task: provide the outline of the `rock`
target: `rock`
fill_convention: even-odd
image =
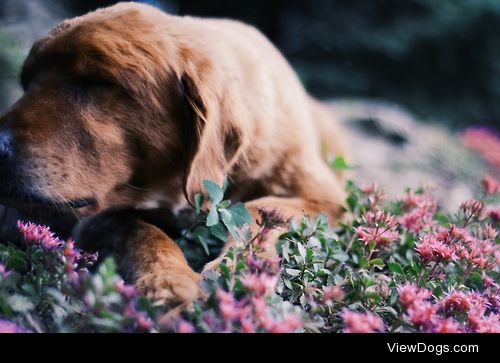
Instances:
[[[329,103],[337,119],[341,121],[346,132],[349,162],[356,167],[349,174],[359,185],[368,184],[375,181],[384,188],[389,198],[394,198],[402,195],[407,187],[416,188],[423,185],[430,186],[443,207],[448,210],[454,210],[465,200],[477,195],[480,190],[481,178],[487,173],[493,174],[498,173],[475,153],[461,144],[456,131],[447,129],[437,123],[423,122],[397,105],[374,101],[351,101],[338,100]]]

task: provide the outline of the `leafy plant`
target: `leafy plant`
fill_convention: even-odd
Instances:
[[[499,208],[488,204],[497,202],[500,183],[491,176],[483,179],[484,193],[482,200],[466,200],[455,214],[443,212],[427,190],[408,190],[399,200],[385,201],[383,191],[375,185],[360,188],[350,181],[346,187],[348,193],[344,218],[333,228],[324,216],[305,216],[302,220],[289,222],[276,210],[261,210],[257,230],[252,234],[249,227],[250,215],[242,204],[231,205],[223,196],[226,187],[206,181],[207,202],[200,196],[196,197],[197,223],[185,234],[184,239],[193,238],[201,248],[210,248],[212,241],[228,241],[232,243],[217,269],[205,273],[203,281],[205,296],[178,314],[166,313],[162,307],[151,306],[146,298],[136,296],[134,288],[123,284],[111,260],[102,261],[95,273],[89,273],[87,267],[96,262],[97,256],[76,250],[72,241],[61,241],[46,228],[28,223],[18,223],[26,241],[22,249],[11,245],[0,245],[0,331],[21,332],[115,331],[126,332],[178,331],[185,332],[500,332],[499,260],[500,256],[498,230]],[[289,230],[282,234],[275,254],[271,236],[286,226]]]

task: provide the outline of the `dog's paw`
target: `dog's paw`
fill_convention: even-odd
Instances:
[[[136,283],[136,287],[139,293],[146,296],[153,304],[164,305],[170,308],[188,305],[201,296],[200,279],[200,275],[192,271],[186,271],[182,272],[165,270],[163,271],[155,271],[155,273],[148,273],[140,277]]]

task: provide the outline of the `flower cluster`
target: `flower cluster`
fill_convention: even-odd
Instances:
[[[28,332],[27,330],[21,327],[13,322],[5,320],[0,319],[0,333],[24,333]]]
[[[498,193],[500,193],[500,181],[496,180],[496,179],[489,175],[487,175],[482,179],[482,183],[485,194],[490,195]]]
[[[277,298],[275,292],[281,271],[280,266],[281,259],[275,255],[268,255],[266,239],[270,230],[286,223],[278,213],[260,210],[262,221],[259,223],[261,227],[258,234],[246,244],[240,243],[230,251],[230,257],[220,267],[223,276],[227,265],[235,268],[232,275],[226,274],[227,281],[226,288],[218,287],[215,291],[214,296],[217,303],[216,308],[212,309],[207,304],[202,304],[204,312],[195,325],[184,318],[177,323],[176,331],[189,333],[198,331],[211,332],[234,332],[253,333],[257,332],[280,333],[296,332],[303,327],[304,322],[300,315],[288,305],[288,312],[277,314],[271,302]]]
[[[426,193],[418,194],[409,191],[401,201],[401,206],[404,212],[404,214],[397,219],[403,227],[417,234],[426,229],[428,229],[434,225],[434,216],[437,210],[437,201]]]
[[[44,249],[49,250],[60,248],[63,244],[61,240],[55,236],[54,232],[51,232],[49,227],[39,225],[29,222],[26,223],[18,220],[17,225],[18,228],[21,232],[26,242],[32,244],[40,244]]]
[[[366,195],[370,205],[370,209],[374,210],[380,207],[383,202],[384,202],[385,198],[385,193],[383,189],[375,182],[371,184],[361,187],[361,189]]]
[[[445,333],[476,332],[500,332],[500,317],[498,313],[498,287],[488,289],[482,293],[474,291],[453,291],[440,298],[435,298],[429,289],[419,287],[411,283],[398,286],[399,299],[405,312],[403,319],[406,323],[422,332]]]
[[[114,264],[111,260],[104,260],[95,272],[90,273],[88,269],[97,262],[98,257],[96,253],[83,252],[76,248],[73,240],[64,241],[60,239],[47,227],[19,221],[17,225],[24,238],[24,250],[18,250],[12,246],[0,246],[0,302],[0,330],[8,332],[95,331],[155,331],[153,323],[145,313],[137,310],[138,298],[133,287],[125,285],[116,272]],[[12,267],[9,271],[5,266]]]
[[[385,246],[399,239],[399,235],[396,230],[397,226],[396,218],[389,214],[380,210],[375,211],[369,211],[362,216],[363,225],[356,228],[356,233],[358,234],[358,238],[367,246],[372,240],[378,246]]]
[[[384,324],[381,318],[374,314],[369,312],[361,313],[344,309],[341,314],[345,324],[344,331],[346,333],[368,333],[381,332],[385,330]]]
[[[475,228],[475,235],[468,230],[452,224],[450,227],[437,227],[435,231],[425,234],[416,246],[416,251],[425,263],[433,262],[438,263],[445,261],[458,261],[462,264],[465,264],[469,270],[473,268],[488,269],[493,269],[497,264],[497,259],[500,253],[500,246],[492,241],[498,235],[491,225],[487,224],[481,227]]]

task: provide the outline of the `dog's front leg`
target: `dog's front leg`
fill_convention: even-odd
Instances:
[[[122,274],[127,281],[134,283],[139,293],[144,294],[155,303],[164,303],[169,307],[189,304],[199,296],[200,291],[199,284],[200,276],[190,268],[179,246],[165,233],[154,225],[142,221],[134,211],[122,211],[118,212],[107,212],[99,214],[81,222],[75,230],[74,237],[80,248],[91,251],[98,251],[102,254],[114,257]]]

